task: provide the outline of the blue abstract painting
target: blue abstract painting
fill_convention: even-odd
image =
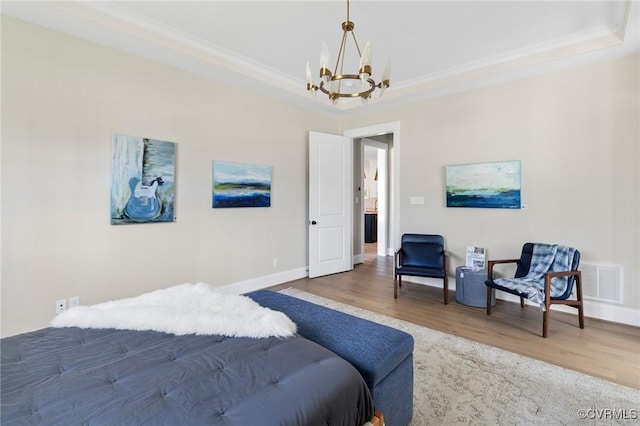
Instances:
[[[147,138],[115,134],[112,141],[111,198],[111,224],[130,224],[137,223],[174,222],[175,155],[176,143]]]
[[[212,208],[254,207],[270,207],[271,203],[271,182],[272,170],[271,166],[238,163],[218,161],[213,161],[212,169]]]
[[[504,162],[495,162],[446,166],[446,199],[447,207],[503,208],[508,209],[521,209],[521,161],[506,161]]]

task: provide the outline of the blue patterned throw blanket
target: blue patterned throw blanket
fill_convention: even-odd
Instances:
[[[544,275],[548,273],[564,271],[570,271],[572,266],[575,250],[574,248],[560,245],[539,243],[534,243],[530,269],[526,276],[519,278],[500,278],[493,280],[496,284],[528,295],[527,298],[540,306],[543,311],[545,309],[544,282]],[[561,295],[566,291],[569,281],[569,277],[556,277],[551,280],[551,297],[557,297]]]

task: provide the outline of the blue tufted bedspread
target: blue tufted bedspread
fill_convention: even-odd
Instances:
[[[145,332],[107,329],[47,328],[41,330],[1,339],[1,424],[96,425],[362,425],[373,416],[373,405],[368,388],[354,367],[328,350],[300,336],[285,339],[271,338],[258,339],[187,335],[180,336],[150,331]]]

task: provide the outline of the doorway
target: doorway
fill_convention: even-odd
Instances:
[[[377,188],[377,226],[376,251],[379,256],[392,256],[399,241],[399,164],[400,122],[392,122],[366,127],[347,130],[344,135],[350,137],[354,142],[354,153],[353,168],[354,172],[353,237],[353,258],[354,264],[364,262],[365,254],[365,214],[364,149],[363,139],[369,145],[374,145],[381,157],[377,163],[378,173]],[[383,209],[385,214],[381,215]]]
[[[363,180],[362,190],[362,207],[364,211],[363,222],[364,254],[374,253],[379,256],[385,256],[388,236],[387,229],[388,204],[387,169],[388,135],[383,135],[378,137],[366,138],[361,139]]]

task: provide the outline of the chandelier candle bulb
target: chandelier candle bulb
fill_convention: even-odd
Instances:
[[[327,44],[323,40],[320,57],[320,62],[321,68],[327,68],[327,64],[328,64],[330,60],[330,56]]]
[[[309,62],[307,62],[306,67],[306,79],[308,84],[313,84],[312,74],[311,71]]]
[[[371,46],[370,41],[367,41],[366,45],[365,46],[364,52],[361,57],[360,68],[364,67],[365,66],[370,66],[371,62]]]
[[[360,59],[359,73],[363,88],[366,88],[367,84],[367,80],[371,73],[371,46],[369,41],[367,41],[364,51]]]
[[[316,92],[318,87],[314,84],[310,67],[309,62],[307,62],[306,69],[307,86],[307,90],[311,91],[311,94],[315,97]]]
[[[320,60],[321,67],[320,70],[320,76],[323,80],[325,84],[329,82],[331,78],[331,73],[327,66],[328,62],[329,64],[330,56],[329,51],[325,41],[323,42],[321,51]]]
[[[382,81],[380,84],[380,96],[379,94],[380,98],[384,92],[389,86],[390,85],[389,81],[391,69],[391,61],[388,57],[387,61],[382,77]],[[315,90],[314,93],[315,95]]]
[[[383,81],[382,84],[387,83],[386,84],[388,88],[389,83],[389,79],[391,70],[391,61],[388,57],[382,77]]]

